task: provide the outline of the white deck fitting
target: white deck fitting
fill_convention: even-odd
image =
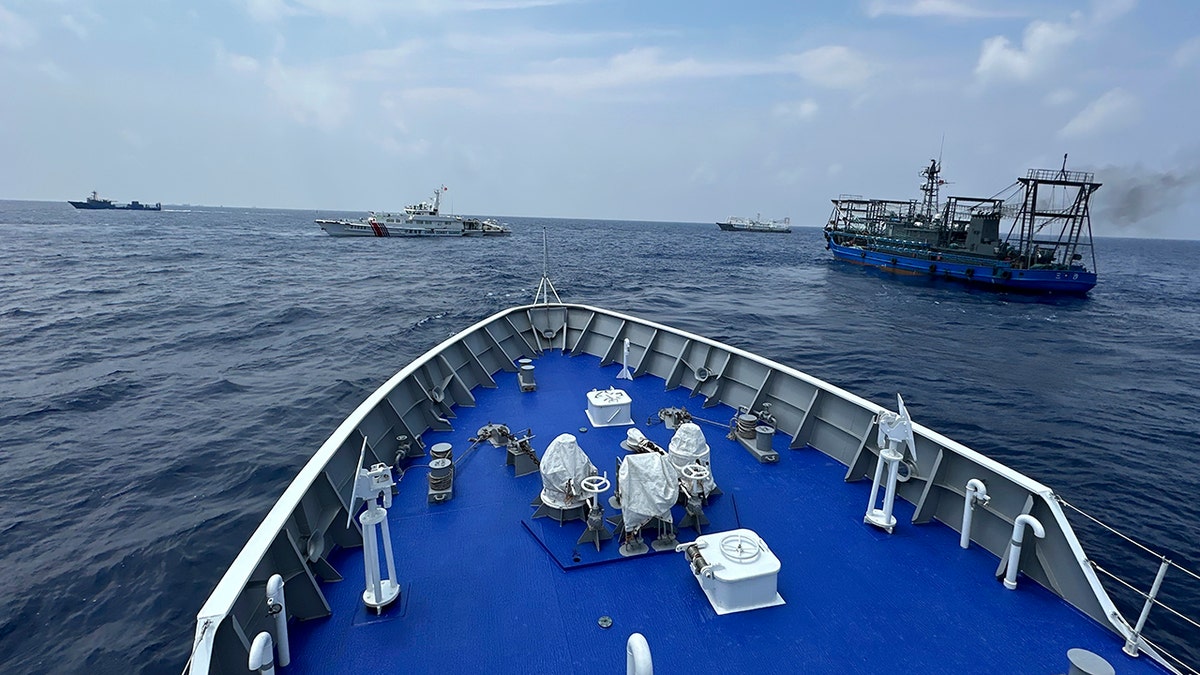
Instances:
[[[708,565],[698,575],[693,569],[693,573],[718,616],[786,604],[777,590],[777,577],[781,566],[779,560],[756,533],[744,528],[699,536],[695,542]]]
[[[631,416],[631,406],[632,400],[625,390],[610,388],[606,390],[594,390],[587,393],[588,405],[586,413],[593,427],[624,426],[635,424]]]

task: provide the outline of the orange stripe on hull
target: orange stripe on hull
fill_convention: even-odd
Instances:
[[[903,269],[896,267],[892,267],[876,265],[867,262],[850,259],[842,259],[843,262],[864,266],[871,267],[896,274],[908,276],[930,276],[925,272]]]

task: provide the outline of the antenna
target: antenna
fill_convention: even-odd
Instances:
[[[937,160],[937,164],[939,168],[942,162],[943,150],[944,149],[945,133],[943,132],[940,145],[939,146],[939,152]]]

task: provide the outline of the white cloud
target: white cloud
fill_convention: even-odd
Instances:
[[[1083,109],[1058,132],[1060,138],[1081,138],[1123,127],[1135,121],[1138,115],[1140,107],[1136,97],[1120,88],[1114,88],[1101,96]]]
[[[1200,36],[1196,36],[1186,41],[1179,46],[1172,57],[1172,65],[1178,68],[1186,68],[1200,63]]]
[[[1044,99],[1044,104],[1051,106],[1061,106],[1074,101],[1076,97],[1076,93],[1070,89],[1062,88],[1049,92]]]
[[[61,17],[60,21],[62,25],[81,39],[86,39],[89,33],[88,28],[71,14],[66,14]]]
[[[351,111],[351,97],[349,91],[341,82],[341,78],[321,69],[306,69],[285,67],[274,59],[264,75],[264,82],[277,99],[298,122],[328,131],[338,128]]]
[[[219,42],[216,47],[216,61],[220,66],[239,73],[257,73],[260,69],[260,65],[258,61],[252,57],[244,55],[228,52]]]
[[[414,87],[400,92],[386,99],[388,105],[404,108],[416,106],[423,104],[446,104],[463,105],[480,102],[480,95],[472,89],[460,87]]]
[[[811,97],[798,101],[781,102],[774,105],[772,109],[772,114],[777,117],[783,119],[805,121],[812,119],[817,113],[820,107]]]
[[[591,61],[560,59],[551,63],[549,72],[509,76],[502,79],[504,83],[520,87],[547,89],[563,92],[577,92],[640,85],[670,80],[741,76],[782,71],[780,65],[749,62],[702,62],[692,58],[669,61],[661,58],[661,50],[654,48],[637,48],[614,56],[599,65]]]
[[[373,49],[340,58],[335,65],[336,70],[345,78],[362,81],[392,81],[400,74],[410,73],[413,69],[412,57],[425,45],[421,40],[411,40],[389,48]]]
[[[872,18],[889,15],[912,17],[938,17],[958,19],[975,19],[1008,18],[1021,15],[1009,10],[1002,10],[983,7],[971,2],[960,0],[911,0],[906,2],[875,0],[867,5],[866,14]]]
[[[130,146],[139,149],[143,149],[149,146],[149,141],[142,135],[132,130],[126,128],[119,131],[119,135],[122,140]]]
[[[702,61],[689,57],[676,60],[665,60],[659,48],[636,48],[614,56],[604,62],[576,59],[561,59],[551,62],[545,72],[508,76],[501,80],[511,86],[553,90],[561,92],[578,92],[625,87],[675,80],[793,74],[813,84],[833,88],[850,88],[861,84],[870,76],[871,66],[860,54],[844,46],[833,45],[816,48],[799,54],[789,54],[769,61]]]
[[[20,50],[36,42],[38,34],[34,26],[18,15],[0,5],[0,48],[5,48],[13,50]]]
[[[689,183],[701,185],[713,185],[717,183],[718,177],[717,172],[709,162],[702,162],[693,169],[688,179]]]
[[[500,33],[449,33],[444,39],[446,46],[457,51],[489,54],[554,49],[592,45],[610,42],[630,41],[639,38],[674,36],[674,32],[642,30],[635,32],[626,31],[574,32],[555,32],[536,30],[519,30],[519,31]]]
[[[865,58],[855,51],[840,45],[830,45],[819,47],[799,54],[784,56],[783,61],[801,77],[814,84],[832,88],[853,88],[865,82],[871,74],[871,66]]]
[[[66,82],[70,80],[70,75],[53,61],[46,61],[37,66],[37,71],[49,78],[59,82]]]
[[[1133,9],[1136,0],[1093,0],[1091,14],[1087,16],[1074,11],[1066,22],[1035,20],[1026,26],[1020,45],[1015,45],[1006,36],[993,36],[983,41],[975,71],[976,79],[982,83],[998,81],[1029,81],[1048,70],[1066,49],[1082,37],[1094,35],[1106,25]]]
[[[411,159],[416,159],[426,157],[430,154],[431,144],[427,139],[417,139],[410,141],[402,141],[390,136],[386,136],[383,140],[381,144],[382,149],[387,153]]]
[[[292,16],[310,16],[340,19],[358,23],[374,21],[382,18],[417,14],[430,15],[465,12],[517,10],[565,4],[576,0],[242,0],[249,15],[257,21],[271,22]]]
[[[262,22],[268,22],[275,21],[281,18],[295,14],[296,10],[290,6],[283,0],[243,0],[247,12],[254,20]]]
[[[1106,23],[1116,19],[1126,14],[1134,9],[1138,0],[1092,0],[1093,9],[1092,18],[1092,23]]]
[[[1020,46],[1015,46],[1004,36],[990,37],[983,42],[979,59],[975,69],[976,76],[982,81],[1005,80],[1025,81],[1044,70],[1060,51],[1078,38],[1080,32],[1069,24],[1035,21],[1027,26]]]

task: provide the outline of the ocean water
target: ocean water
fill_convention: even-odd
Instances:
[[[508,218],[513,237],[481,240],[334,239],[311,222],[334,213],[226,208],[145,213],[76,211],[64,203],[0,201],[0,549],[6,583],[0,585],[0,673],[181,672],[188,656],[197,610],[258,522],[309,456],[361,400],[414,357],[495,310],[531,300],[542,269],[542,231],[548,234],[551,276],[563,300],[613,308],[700,333],[793,366],[891,408],[899,391],[915,420],[1050,485],[1063,498],[1192,570],[1200,568],[1200,277],[1194,273],[1200,242],[1097,239],[1100,284],[1087,299],[1033,299],[969,290],[947,282],[900,278],[830,260],[817,228],[801,228],[786,236],[719,232],[715,225]],[[1159,562],[1080,518],[1072,518],[1091,558],[1145,590]],[[1151,615],[1149,638],[1200,664],[1200,632],[1159,607]],[[1167,575],[1161,600],[1194,618],[1200,618],[1200,582],[1175,569]],[[1128,618],[1136,621],[1140,601],[1131,592],[1106,584]]]

